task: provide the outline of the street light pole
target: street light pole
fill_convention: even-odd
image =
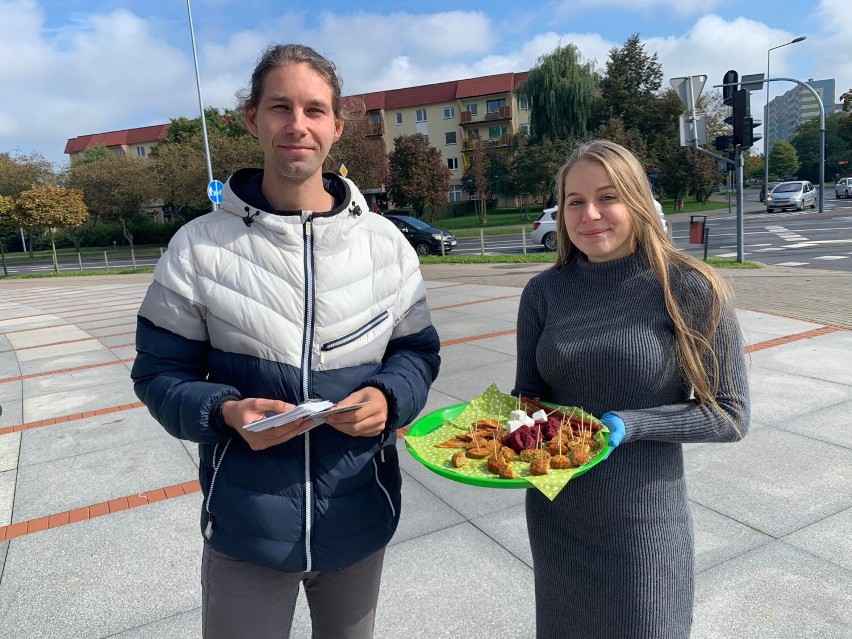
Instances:
[[[202,128],[205,155],[208,177],[208,184],[213,181],[213,176],[206,123],[201,88],[199,69],[196,48],[190,1],[191,0],[187,0],[187,7],[191,38],[195,70],[198,98]],[[214,201],[212,209],[216,210],[220,207]]]
[[[767,71],[766,75],[767,83],[765,84],[766,90],[766,103],[764,117],[764,161],[765,169],[764,192],[768,196],[769,168],[768,144],[769,132],[769,115],[768,111],[769,103],[769,89],[770,85],[768,82],[770,75],[770,54],[772,50],[805,40],[807,36],[799,36],[792,40],[783,44],[768,49],[767,54]]]

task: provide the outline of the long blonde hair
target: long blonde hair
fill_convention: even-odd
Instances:
[[[725,416],[718,403],[717,396],[721,378],[719,358],[713,347],[713,342],[721,320],[723,306],[731,294],[729,286],[710,266],[685,254],[673,245],[660,222],[654,205],[651,188],[641,163],[628,149],[607,140],[594,140],[577,147],[557,175],[557,225],[558,251],[555,269],[562,271],[569,269],[581,254],[580,250],[571,242],[563,215],[565,195],[564,182],[566,174],[578,163],[586,161],[596,162],[603,167],[631,216],[635,246],[643,250],[662,288],[666,307],[674,325],[680,365],[683,373],[694,389],[694,395],[699,404],[706,404]],[[706,324],[700,327],[692,325],[686,319],[689,314],[685,312],[672,289],[671,275],[694,270],[706,279],[710,288],[710,304],[701,318]],[[693,322],[697,319],[692,313]]]

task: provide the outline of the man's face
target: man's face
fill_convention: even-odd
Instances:
[[[332,104],[332,90],[326,80],[305,63],[294,63],[270,69],[266,77],[264,88],[257,107],[247,111],[246,119],[250,132],[258,138],[265,156],[265,168],[275,172],[279,178],[299,182],[303,182],[319,174],[323,163],[332,145],[341,135],[344,121],[335,119]]]

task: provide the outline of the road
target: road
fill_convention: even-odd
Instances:
[[[758,190],[747,190],[743,240],[745,259],[769,264],[830,270],[852,271],[852,200],[835,200],[831,189],[827,194],[824,213],[813,210],[776,212],[768,215],[758,198]],[[737,256],[737,227],[735,209],[730,215],[727,209],[709,212],[706,221],[708,232],[708,256],[730,258]],[[702,244],[694,245],[689,243],[690,214],[667,215],[672,228],[673,240],[678,247],[697,257],[703,257],[704,249]],[[491,255],[523,252],[521,234],[510,235],[485,237],[485,253]],[[471,255],[481,254],[482,250],[479,238],[462,238],[452,254]],[[527,252],[543,252],[543,247],[531,245],[527,236]]]
[[[813,210],[767,213],[758,198],[758,189],[746,189],[743,244],[745,259],[769,264],[850,272],[852,268],[852,199],[835,200],[833,189],[829,188],[824,203],[826,209],[823,213]],[[707,255],[712,257],[735,258],[737,254],[737,232],[736,215],[723,209],[707,213],[708,242]],[[522,235],[517,233],[497,236],[485,236],[483,249],[478,238],[460,238],[452,255],[477,255],[483,252],[488,255],[523,253]],[[704,257],[704,246],[689,243],[690,214],[667,215],[672,231],[673,240],[678,247],[696,257]],[[50,261],[27,262],[20,263],[7,263],[9,274],[52,272],[54,267]],[[94,254],[83,260],[83,268],[91,270],[106,270],[106,265],[102,254]],[[130,268],[134,265],[129,257],[109,256],[109,269]],[[76,257],[68,257],[59,264],[62,271],[74,271],[80,269]],[[152,266],[157,263],[158,255],[136,258],[136,266]],[[526,241],[526,252],[544,252],[543,247],[531,245],[528,235]]]

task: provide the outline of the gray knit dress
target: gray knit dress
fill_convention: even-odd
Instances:
[[[749,394],[742,338],[733,308],[726,308],[715,342],[723,368],[718,402],[736,426],[690,400],[691,389],[678,368],[673,324],[667,312],[660,285],[641,250],[626,257],[603,263],[590,263],[583,256],[566,271],[547,270],[530,280],[523,293],[518,314],[516,387],[513,392],[584,409],[598,416],[610,411],[622,418],[627,429],[624,439],[607,460],[570,482],[552,502],[535,489],[527,491],[526,514],[534,565],[537,639],[686,639],[691,632],[694,584],[693,530],[685,483],[682,443],[737,441],[748,430]],[[710,286],[696,271],[672,274],[672,287],[693,323],[706,321]]]

